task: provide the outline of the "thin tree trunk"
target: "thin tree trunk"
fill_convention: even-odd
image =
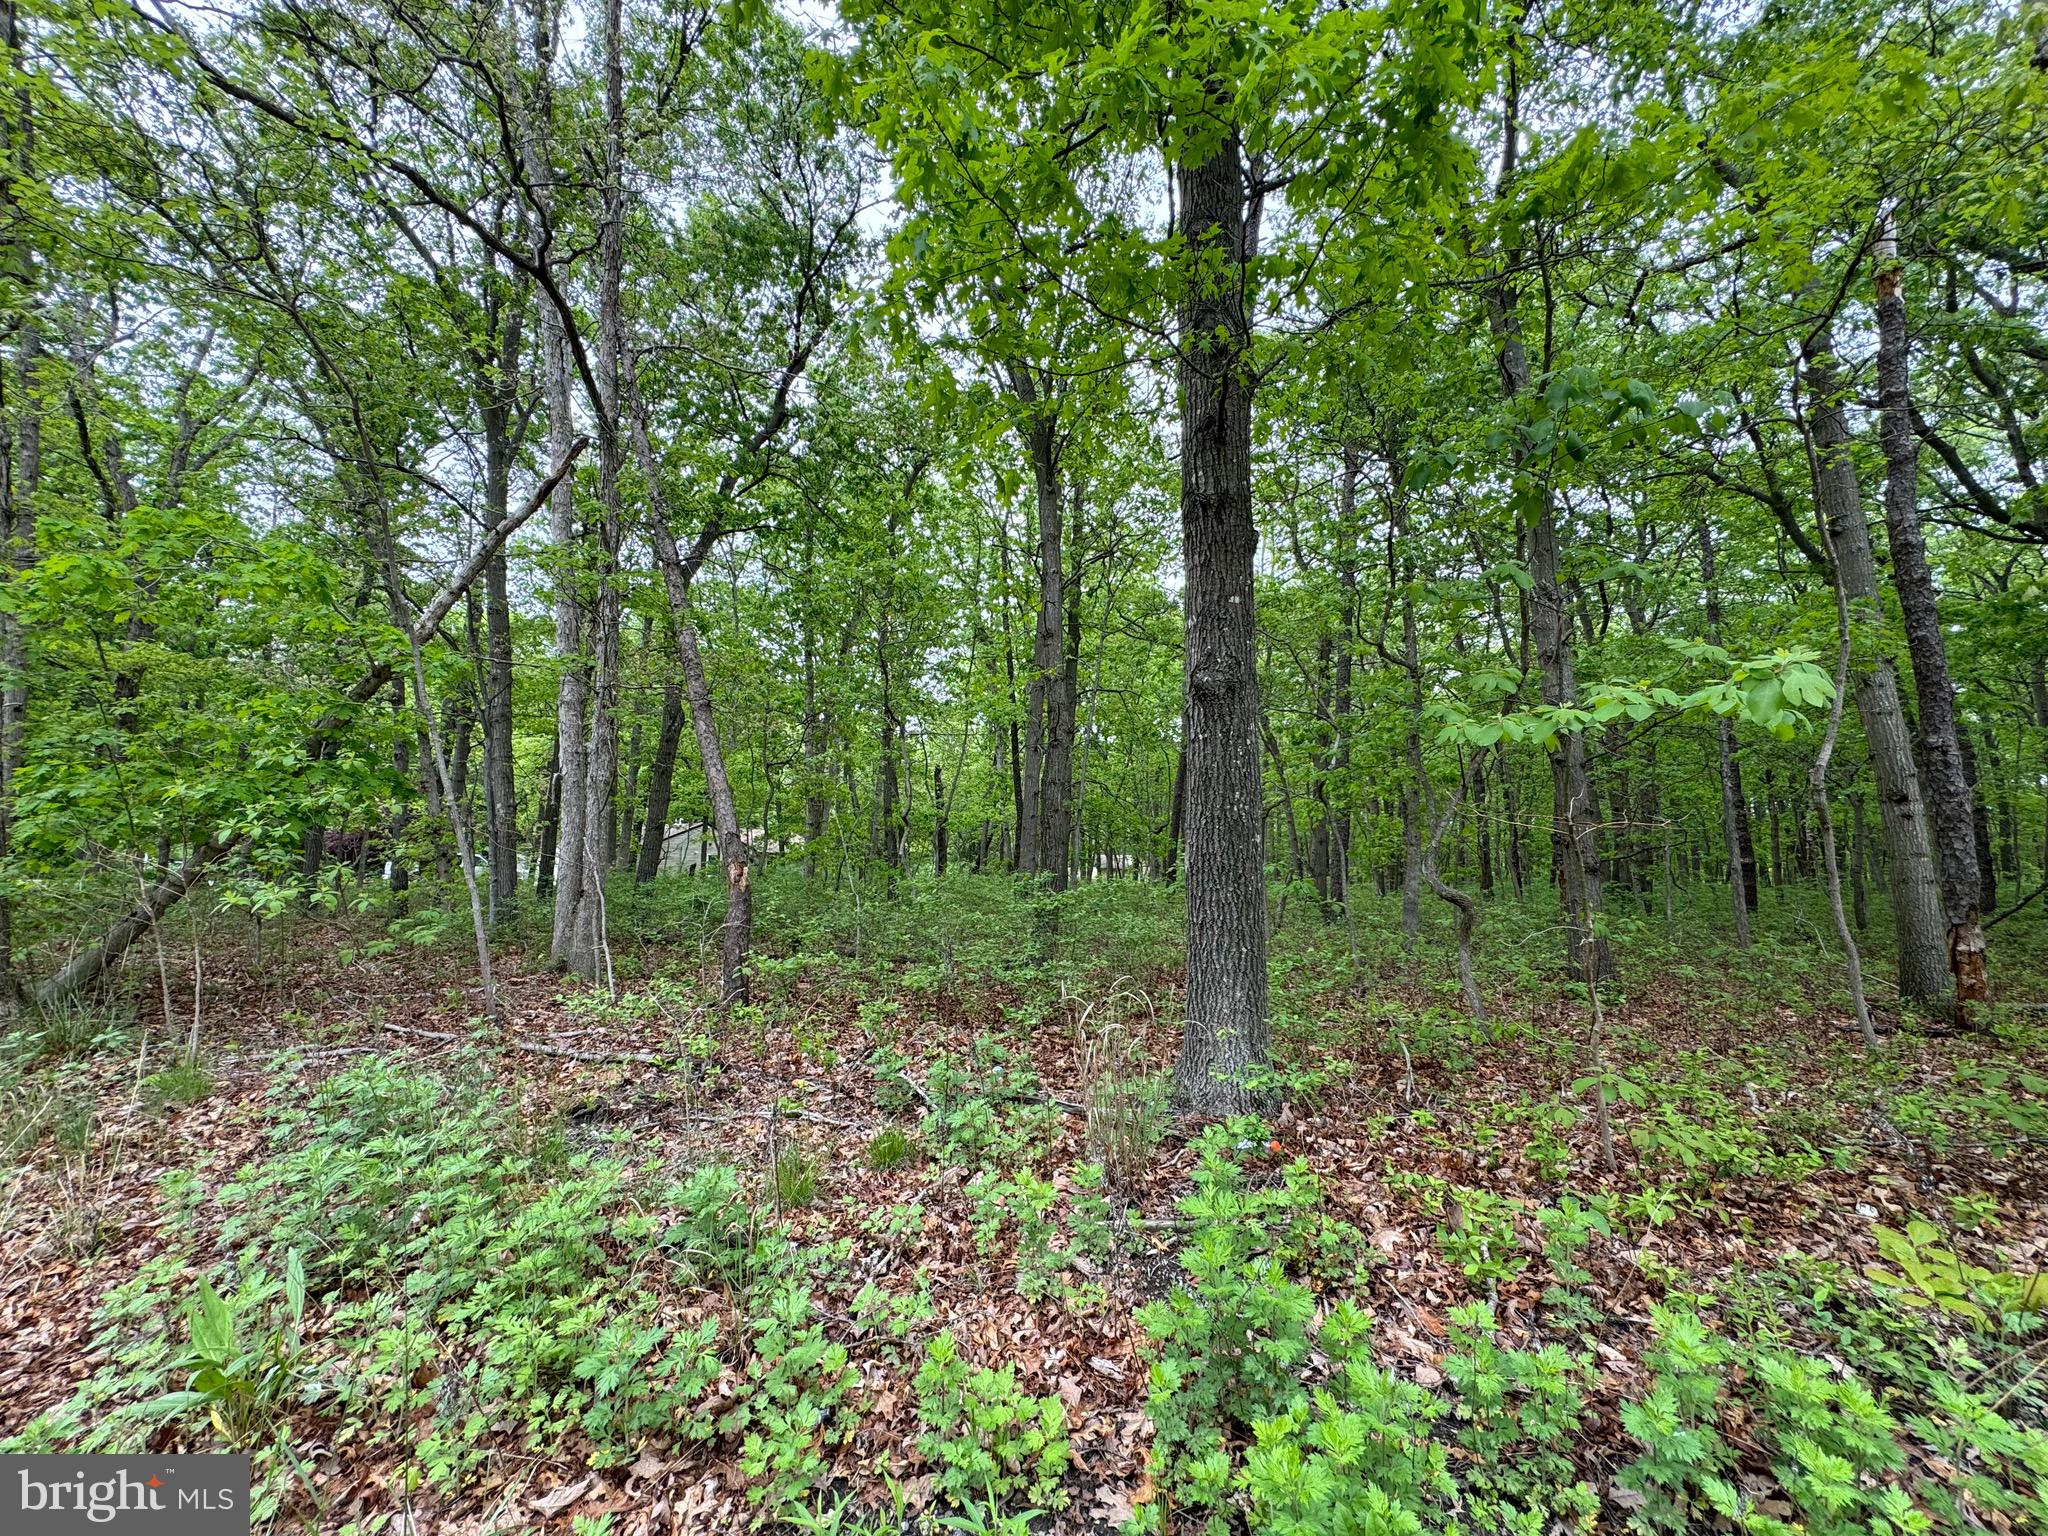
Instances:
[[[536,836],[537,848],[535,890],[536,900],[544,902],[551,900],[554,890],[556,853],[559,829],[561,765],[558,738],[552,741]]]
[[[1563,732],[1549,755],[1553,781],[1553,852],[1565,917],[1567,973],[1595,985],[1613,975],[1612,951],[1598,928],[1603,907],[1598,825],[1599,811],[1586,762],[1583,733]],[[1534,526],[1530,529],[1526,633],[1536,659],[1541,699],[1550,706],[1576,704],[1573,644],[1560,575],[1556,498],[1547,478],[1538,489]],[[1530,369],[1512,288],[1504,277],[1489,288],[1488,301],[1503,392],[1511,402],[1530,390]],[[1508,129],[1500,177],[1500,195],[1504,196],[1513,178],[1518,135],[1518,96],[1511,79]],[[1516,448],[1516,468],[1521,470],[1522,449]]]
[[[1338,490],[1337,562],[1339,585],[1339,631],[1335,638],[1332,695],[1336,792],[1331,860],[1333,876],[1340,872],[1348,882],[1351,821],[1355,792],[1351,784],[1354,647],[1357,635],[1358,579],[1356,548],[1357,490],[1362,470],[1362,452],[1348,442],[1341,448]],[[1340,906],[1348,926],[1352,918],[1347,893]]]
[[[1401,803],[1403,847],[1402,890],[1402,928],[1404,949],[1413,952],[1419,936],[1421,888],[1427,874],[1422,841],[1424,770],[1421,735],[1424,694],[1419,657],[1418,627],[1413,596],[1413,564],[1405,561],[1402,573],[1402,664],[1406,677],[1409,704],[1404,747],[1406,774]],[[1404,501],[1397,500],[1393,527],[1395,540],[1405,543],[1407,533]],[[1442,835],[1440,826],[1433,831],[1432,843]],[[1428,860],[1433,864],[1437,853],[1433,845]]]
[[[1442,879],[1437,868],[1438,853],[1445,830],[1455,815],[1464,797],[1465,788],[1462,782],[1439,814],[1420,864],[1421,872],[1435,895],[1453,907],[1457,915],[1456,928],[1457,959],[1461,988],[1470,1017],[1481,1029],[1490,1043],[1493,1033],[1475,977],[1473,963],[1473,947],[1479,909],[1473,897]]]
[[[1330,777],[1335,765],[1335,734],[1329,719],[1334,638],[1327,625],[1318,636],[1315,669],[1309,683],[1311,697],[1318,717],[1314,747],[1311,758],[1313,772],[1310,789],[1310,801],[1314,819],[1309,838],[1308,873],[1325,923],[1335,917],[1334,888],[1330,858],[1331,822]]]
[[[1941,1005],[1950,993],[1945,921],[1924,818],[1923,803],[1895,670],[1889,657],[1877,653],[1852,668],[1855,698],[1877,784],[1898,943],[1901,994],[1921,1006]],[[1842,409],[1831,326],[1823,325],[1810,334],[1802,349],[1803,372],[1811,402],[1812,471],[1817,508],[1826,521],[1835,555],[1835,567],[1857,627],[1881,628],[1881,614],[1872,549],[1851,454],[1851,434]]]
[[[684,673],[689,712],[705,776],[714,829],[727,882],[728,898],[726,919],[721,936],[721,1001],[724,1006],[744,1005],[749,997],[752,905],[749,854],[740,826],[713,713],[712,698],[694,627],[683,608],[678,608],[676,625],[678,657]]]
[[[1772,770],[1765,769],[1765,790],[1768,809],[1770,852],[1770,884],[1775,888],[1786,884],[1782,831],[1781,799],[1775,789]]]
[[[1742,803],[1740,781],[1735,758],[1733,723],[1724,715],[1716,718],[1716,742],[1723,836],[1729,867],[1729,880],[1736,938],[1740,948],[1748,949],[1752,941],[1749,918],[1752,907],[1751,872],[1745,868],[1742,839]],[[1711,523],[1703,515],[1696,525],[1708,642],[1717,646],[1722,642],[1722,612],[1716,578],[1717,572]]]
[[[805,850],[802,871],[807,882],[815,878],[817,851],[824,838],[828,808],[824,787],[828,780],[826,717],[818,692],[815,642],[807,616],[804,624],[803,647],[804,716],[802,726],[802,746],[805,774],[804,821]],[[806,570],[810,570],[809,557],[810,545],[806,541]]]
[[[1489,795],[1490,782],[1485,769],[1485,757],[1483,753],[1475,756],[1472,762],[1474,829],[1480,896],[1489,900],[1494,894],[1494,867],[1491,811]]]
[[[1975,748],[1968,734],[1958,726],[1958,741],[1965,778],[1970,793],[1972,821],[1979,874],[1979,907],[1987,914],[1998,908],[1997,867],[1992,841],[1989,806],[1979,774]]]
[[[440,728],[427,691],[423,646],[415,628],[405,623],[406,599],[388,524],[384,532],[387,574],[394,615],[407,630],[415,695],[428,745],[432,772],[438,777],[472,916],[473,934],[487,1016],[495,1022],[502,1022],[492,963],[484,900],[476,875],[473,843],[469,833],[467,809],[458,790]]]
[[[647,776],[647,800],[634,875],[637,883],[649,883],[659,872],[673,794],[674,773],[684,720],[682,689],[673,679],[664,685],[662,712],[655,751]]]
[[[1854,923],[1859,934],[1866,931],[1868,923],[1866,878],[1868,854],[1864,796],[1860,790],[1851,792],[1853,841],[1851,861]]]
[[[585,841],[587,756],[585,745],[586,688],[582,604],[578,588],[578,536],[572,484],[565,478],[550,499],[550,533],[558,566],[554,599],[554,650],[558,668],[556,723],[557,760],[551,955],[558,965],[570,954],[587,866]],[[542,306],[543,366],[552,447],[558,456],[571,431],[572,413],[567,340],[551,308]]]
[[[484,571],[486,650],[482,720],[484,743],[491,922],[497,923],[516,908],[519,894],[517,808],[513,755],[513,647],[506,557],[501,550]],[[515,451],[509,427],[510,412],[506,401],[493,398],[484,411],[486,469],[485,480],[485,527],[496,527],[509,512],[509,489]]]
[[[1064,551],[1065,515],[1056,399],[1049,384],[1019,362],[1006,367],[1012,393],[1029,414],[1022,427],[1032,466],[1035,495],[1037,591],[1022,763],[1023,789],[1019,871],[1045,875],[1054,889],[1066,888],[1072,771],[1073,701],[1068,679],[1071,658],[1065,640],[1066,606]]]
[[[1738,945],[1746,950],[1752,943],[1750,916],[1754,903],[1751,872],[1747,866],[1742,836],[1743,820],[1738,768],[1735,760],[1732,723],[1725,716],[1716,720],[1717,753],[1722,805],[1722,823],[1729,866],[1729,880],[1733,918]]]
[[[1853,636],[1846,582],[1837,580],[1835,590],[1839,644],[1828,723],[1809,776],[1810,797],[1818,820],[1826,889],[1838,938],[1844,946],[1846,975],[1857,1025],[1867,1047],[1875,1052],[1879,1047],[1864,991],[1859,945],[1844,912],[1830,803],[1827,787],[1827,773],[1841,724],[1853,645]],[[1839,573],[1842,567],[1826,516],[1818,520],[1822,548]]]
[[[604,884],[612,862],[613,803],[618,760],[618,682],[621,611],[617,564],[623,538],[621,407],[621,371],[625,329],[622,307],[624,192],[622,0],[605,0],[600,41],[603,79],[604,135],[598,234],[598,353],[599,519],[594,595],[588,616],[586,656],[590,667],[587,733],[581,742],[581,774],[571,773],[572,753],[564,730],[564,808],[553,960],[569,973],[611,985]],[[572,838],[570,809],[579,807]]]

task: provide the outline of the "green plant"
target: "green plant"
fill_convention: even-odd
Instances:
[[[1653,1373],[1651,1388],[1642,1399],[1622,1406],[1622,1426],[1644,1447],[1642,1454],[1615,1477],[1634,1529],[1685,1533],[1718,1518],[1733,1521],[1742,1519],[1748,1504],[1728,1475],[1734,1455],[1716,1428],[1722,1381],[1733,1352],[1710,1332],[1695,1311],[1652,1303],[1656,1342],[1645,1358]]]
[[[1421,1533],[1423,1513],[1457,1497],[1446,1448],[1433,1434],[1443,1406],[1430,1393],[1376,1366],[1370,1356],[1370,1317],[1343,1301],[1331,1308],[1314,1341],[1334,1366],[1324,1385],[1311,1392],[1297,1388],[1251,1424],[1253,1440],[1239,1472],[1231,1476],[1229,1455],[1220,1442],[1208,1443],[1190,1467],[1184,1487],[1195,1507],[1214,1506],[1231,1483],[1245,1491],[1252,1530],[1302,1536],[1325,1532]]]
[[[964,1167],[999,1168],[1030,1160],[1033,1150],[1051,1138],[1058,1110],[1044,1099],[1038,1079],[995,1042],[982,1041],[975,1067],[965,1067],[944,1056],[933,1063],[927,1075],[926,1093],[930,1107],[921,1124],[922,1137],[935,1154],[947,1162]]]
[[[916,1150],[908,1135],[898,1127],[886,1127],[871,1138],[866,1149],[866,1161],[871,1168],[883,1171],[895,1170],[909,1164]]]
[[[1554,1343],[1529,1352],[1499,1347],[1493,1313],[1482,1303],[1450,1309],[1449,1347],[1443,1358],[1443,1372],[1457,1390],[1458,1441],[1470,1468],[1465,1493],[1476,1523],[1486,1530],[1551,1529],[1553,1522],[1587,1522],[1598,1512],[1599,1500],[1592,1488],[1579,1480],[1567,1451],[1570,1436],[1577,1430],[1592,1374],[1588,1355],[1573,1356]]]
[[[728,1163],[711,1163],[695,1169],[670,1191],[667,1206],[674,1219],[660,1230],[660,1251],[677,1265],[685,1282],[717,1281],[735,1289],[744,1289],[756,1256],[757,1242],[754,1214],[747,1202],[741,1174]]]
[[[1458,1266],[1474,1285],[1493,1285],[1513,1279],[1526,1267],[1527,1260],[1520,1255],[1512,1205],[1500,1197],[1480,1189],[1462,1189],[1449,1203],[1447,1221],[1436,1228],[1439,1247],[1447,1260]]]
[[[1969,1263],[1939,1242],[1941,1234],[1931,1223],[1913,1218],[1902,1232],[1879,1225],[1873,1233],[1881,1253],[1891,1266],[1867,1265],[1863,1272],[1871,1279],[1894,1290],[1903,1304],[1916,1307],[1935,1307],[1984,1328],[1992,1321],[1978,1297],[2003,1312],[2036,1313],[2048,1309],[2048,1273],[1994,1272]]]
[[[1998,1197],[1982,1192],[1969,1192],[1948,1197],[1947,1204],[1951,1220],[1960,1229],[1974,1232],[1997,1226],[2000,1207]]]
[[[1069,1456],[1063,1404],[1057,1396],[1034,1397],[1020,1390],[1012,1367],[973,1367],[961,1355],[951,1333],[942,1331],[930,1340],[914,1381],[922,1432],[917,1442],[919,1454],[936,1470],[940,1490],[948,1502],[963,1509],[999,1506],[1015,1498],[1050,1507],[1064,1502],[1060,1487]]]
[[[188,1345],[172,1366],[186,1381],[185,1387],[144,1402],[135,1412],[144,1419],[200,1415],[233,1447],[244,1448],[277,1432],[290,1399],[311,1382],[299,1331],[306,1304],[306,1276],[296,1249],[288,1254],[282,1283],[257,1271],[225,1297],[202,1275],[183,1309]]]
[[[745,1373],[750,1389],[744,1401],[720,1425],[729,1432],[743,1432],[738,1464],[750,1480],[749,1501],[779,1509],[819,1482],[827,1470],[826,1450],[839,1433],[840,1413],[857,1378],[844,1346],[827,1338],[809,1289],[795,1280],[783,1280],[768,1295],[764,1313],[751,1322],[756,1335]]]
[[[144,1085],[144,1101],[156,1110],[175,1104],[180,1105],[194,1103],[207,1096],[212,1090],[212,1077],[201,1064],[188,1058],[182,1058],[172,1065],[158,1071],[146,1079]]]
[[[773,1171],[774,1189],[777,1208],[783,1210],[801,1209],[810,1206],[816,1199],[821,1173],[821,1165],[818,1159],[799,1146],[786,1146],[778,1154]]]
[[[1180,1205],[1195,1230],[1180,1256],[1189,1284],[1140,1309],[1137,1318],[1157,1352],[1151,1368],[1148,1408],[1156,1429],[1151,1456],[1156,1474],[1188,1508],[1214,1508],[1231,1484],[1233,1465],[1226,1438],[1231,1431],[1290,1414],[1304,1396],[1298,1374],[1315,1344],[1308,1327],[1317,1310],[1313,1293],[1286,1273],[1286,1259],[1306,1260],[1317,1254],[1319,1197],[1312,1174],[1290,1170],[1291,1181],[1278,1190],[1252,1190],[1237,1155],[1265,1145],[1263,1125],[1239,1119],[1203,1132],[1194,1190]],[[1331,1339],[1332,1347],[1354,1343],[1347,1321]]]
[[[19,1024],[0,1037],[0,1055],[31,1065],[42,1062],[80,1059],[126,1048],[133,1030],[134,1005],[114,999],[100,1000],[83,995],[77,995],[37,1006],[24,1015]]]

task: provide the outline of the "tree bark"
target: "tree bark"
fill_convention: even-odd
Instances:
[[[1860,933],[1867,929],[1868,922],[1866,876],[1868,855],[1864,797],[1861,791],[1852,791],[1850,796],[1852,808],[1852,881],[1853,913],[1856,929]]]
[[[1837,936],[1844,947],[1846,974],[1855,1020],[1867,1047],[1874,1052],[1879,1045],[1867,1004],[1863,983],[1860,950],[1843,907],[1835,839],[1827,781],[1828,768],[1839,733],[1853,648],[1853,633],[1847,583],[1839,578],[1834,585],[1838,634],[1838,648],[1827,727],[1809,774],[1809,793],[1819,824],[1826,891]],[[1843,566],[1826,517],[1818,519],[1821,545],[1838,574]]]
[[[654,756],[648,770],[646,804],[635,868],[636,883],[648,883],[659,873],[673,791],[674,773],[684,720],[682,689],[672,680],[664,685],[662,713]]]
[[[537,855],[535,877],[536,900],[544,902],[551,900],[554,890],[556,853],[559,829],[561,768],[558,738],[552,742],[536,832]]]
[[[824,838],[829,804],[825,792],[829,771],[827,756],[827,716],[819,696],[815,639],[808,614],[803,625],[803,665],[804,715],[802,725],[802,748],[805,774],[803,871],[806,882],[816,877],[817,851]],[[809,537],[806,541],[806,571],[811,570]]]
[[[1895,669],[1889,657],[1878,651],[1852,667],[1853,691],[1876,781],[1898,941],[1901,994],[1923,1007],[1943,1004],[1950,990],[1945,921],[1924,818],[1923,803]],[[1802,371],[1810,398],[1810,424],[1815,501],[1835,551],[1836,574],[1851,609],[1852,622],[1882,633],[1882,610],[1877,589],[1874,558],[1851,452],[1851,433],[1843,411],[1831,325],[1819,326],[1802,345]]]
[[[1186,746],[1187,1019],[1174,1074],[1174,1102],[1186,1112],[1218,1114],[1249,1110],[1255,1098],[1246,1076],[1269,1057],[1260,716],[1255,660],[1254,561],[1257,540],[1251,484],[1251,335],[1244,281],[1257,240],[1256,219],[1248,216],[1243,146],[1231,131],[1200,162],[1184,161],[1175,168],[1181,223],[1192,260],[1178,314],[1185,628]]]
[[[721,936],[721,1005],[743,1005],[749,1000],[752,903],[749,854],[740,826],[713,711],[712,698],[693,624],[681,610],[676,621],[678,657],[684,673],[690,717],[704,771],[713,824],[728,888],[727,913]]]
[[[1414,951],[1419,935],[1421,890],[1426,874],[1422,837],[1424,770],[1421,735],[1424,694],[1419,657],[1419,637],[1413,593],[1413,562],[1403,562],[1400,570],[1402,641],[1401,661],[1409,696],[1404,746],[1405,780],[1401,801],[1403,855],[1401,924],[1404,950]],[[1405,546],[1407,535],[1405,502],[1397,490],[1392,535],[1394,542]],[[1389,474],[1398,482],[1402,472],[1398,462],[1389,465]],[[1391,564],[1394,546],[1390,544],[1389,582],[1397,580]],[[1437,854],[1433,845],[1429,855],[1432,864]],[[1433,833],[1433,842],[1442,833],[1439,827]]]
[[[1169,885],[1177,879],[1180,866],[1180,854],[1184,837],[1186,793],[1187,745],[1184,733],[1183,738],[1177,745],[1170,789],[1166,841],[1162,864],[1162,877]]]
[[[1442,879],[1437,869],[1437,860],[1444,832],[1459,808],[1464,792],[1462,784],[1439,814],[1420,865],[1423,874],[1433,893],[1456,911],[1456,950],[1461,989],[1470,1017],[1491,1042],[1493,1034],[1474,972],[1473,948],[1479,909],[1473,897]]]
[[[1886,467],[1884,505],[1893,585],[1900,600],[1926,759],[1934,846],[1947,925],[1947,954],[1957,1008],[1989,999],[1979,848],[1973,812],[1975,801],[1966,772],[1937,598],[1918,509],[1918,441],[1911,420],[1909,342],[1902,276],[1887,224],[1874,279],[1879,342],[1877,362],[1881,441]]]
[[[1049,383],[1018,362],[1006,367],[1011,392],[1027,414],[1021,428],[1032,464],[1035,514],[1037,594],[1021,768],[1023,789],[1019,860],[1020,872],[1042,875],[1055,890],[1067,888],[1075,701],[1069,678],[1070,658],[1065,640],[1066,609],[1064,535],[1065,504],[1056,398]]]
[[[519,893],[517,804],[513,754],[513,646],[506,557],[502,549],[484,570],[486,653],[482,715],[486,791],[490,921],[495,925],[516,907]],[[515,308],[501,322],[500,349],[484,385],[483,431],[485,452],[484,506],[486,530],[496,527],[508,515],[511,477],[517,450],[512,424],[516,407],[512,392],[518,388],[519,325]]]
[[[1565,917],[1567,970],[1571,977],[1597,983],[1613,976],[1612,955],[1606,938],[1596,930],[1603,903],[1598,827],[1599,807],[1587,766],[1582,732],[1565,732],[1548,754],[1553,777],[1553,851]],[[1541,701],[1552,706],[1575,703],[1576,689],[1572,635],[1561,582],[1555,498],[1546,484],[1540,491],[1536,518],[1529,540],[1530,589],[1527,606],[1527,630],[1537,666]],[[1503,282],[1493,289],[1491,307],[1504,393],[1510,401],[1527,393],[1530,379],[1528,362],[1511,296]]]
[[[724,524],[716,511],[699,532],[687,554],[677,545],[630,353],[622,350],[621,402],[632,450],[641,468],[650,502],[650,535],[668,601],[690,720],[705,778],[713,825],[727,886],[727,912],[721,935],[721,1004],[728,1007],[746,1003],[749,995],[752,909],[750,851],[741,830],[713,709],[713,702],[690,609],[691,585],[714,546]],[[757,448],[780,423],[773,411],[754,439]],[[731,475],[721,479],[720,496],[732,493]]]
[[[34,990],[37,1004],[48,1009],[90,986],[115,965],[136,940],[147,934],[171,907],[240,844],[208,842],[197,847],[185,861],[146,891],[136,906],[108,929],[99,942],[79,954]]]
[[[1338,807],[1332,852],[1341,900],[1338,905],[1350,931],[1352,916],[1348,892],[1351,820],[1355,791],[1351,783],[1354,650],[1358,632],[1357,489],[1362,469],[1362,452],[1348,443],[1341,450],[1337,536],[1340,607],[1340,627],[1334,660],[1333,703]]]
[[[553,961],[571,974],[611,982],[603,883],[612,863],[613,801],[618,761],[618,686],[621,610],[617,565],[623,538],[622,474],[624,449],[619,425],[622,413],[624,164],[622,0],[605,0],[600,42],[603,80],[604,130],[598,235],[598,350],[597,385],[599,517],[594,594],[588,615],[586,655],[589,667],[587,732],[581,742],[581,776],[569,774],[569,741],[564,735],[565,795]],[[580,801],[574,841],[568,809]]]
[[[588,764],[585,742],[586,686],[582,607],[577,572],[579,542],[572,484],[565,478],[550,497],[550,535],[557,563],[554,599],[554,653],[560,673],[557,683],[554,871],[551,957],[559,965],[571,956],[587,867],[585,786]],[[567,343],[558,319],[544,305],[542,314],[543,362],[551,444],[558,456],[571,431],[572,411]],[[594,974],[594,958],[585,974]]]

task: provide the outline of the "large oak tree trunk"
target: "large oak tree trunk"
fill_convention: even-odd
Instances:
[[[1186,1111],[1213,1114],[1244,1110],[1253,1103],[1246,1073],[1269,1055],[1260,717],[1255,667],[1254,560],[1257,539],[1252,498],[1250,332],[1243,282],[1257,233],[1249,224],[1242,145],[1229,133],[1201,162],[1182,162],[1174,171],[1191,269],[1179,312],[1186,699],[1185,840],[1188,972],[1185,1031],[1174,1075],[1174,1101]]]

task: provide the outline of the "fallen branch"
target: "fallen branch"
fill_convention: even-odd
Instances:
[[[538,1042],[510,1039],[494,1040],[467,1033],[430,1030],[388,1023],[380,1025],[386,1030],[404,1035],[447,1042],[472,1042],[502,1046],[528,1053],[587,1063],[637,1063],[668,1069],[673,1059],[644,1051],[585,1051]]]
[[[1086,1106],[1046,1094],[1040,1096],[1037,1101],[1055,1106],[1066,1112],[1085,1117],[1088,1112]],[[902,1080],[928,1109],[936,1111],[938,1107],[929,1096],[924,1088],[906,1073],[899,1070],[894,1075]]]
[[[228,843],[205,843],[160,881],[146,891],[140,901],[108,929],[98,943],[76,957],[34,990],[36,1004],[49,1009],[97,980],[218,862],[243,845],[237,841]]]

